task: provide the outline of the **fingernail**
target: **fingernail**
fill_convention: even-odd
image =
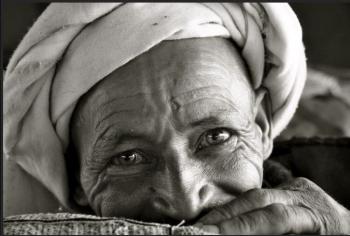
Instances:
[[[219,234],[220,232],[220,231],[218,227],[214,225],[203,225],[201,228],[202,230],[208,232],[216,234]]]

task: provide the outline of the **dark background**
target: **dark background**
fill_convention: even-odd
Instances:
[[[304,41],[309,64],[318,66],[328,66],[344,73],[349,73],[350,63],[350,3],[305,3],[289,3],[298,16],[304,31]],[[30,3],[5,1],[3,4],[2,16],[3,36],[3,68],[5,69],[11,55],[23,36],[28,30],[40,13],[47,7],[48,3]]]

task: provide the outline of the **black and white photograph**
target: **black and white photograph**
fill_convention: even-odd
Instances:
[[[255,2],[66,2],[3,0],[2,5],[2,105],[3,109],[2,154],[2,226],[4,235],[252,235],[314,234],[319,235],[350,234],[350,2],[325,1]]]

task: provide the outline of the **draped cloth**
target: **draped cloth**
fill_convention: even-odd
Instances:
[[[7,158],[12,158],[25,170],[44,184],[66,208],[70,206],[65,154],[69,141],[69,125],[70,119],[79,98],[108,74],[165,40],[177,40],[189,38],[216,37],[230,38],[235,43],[247,65],[251,84],[255,91],[266,90],[271,118],[272,137],[276,137],[286,126],[295,112],[306,79],[306,64],[301,27],[295,14],[287,4],[275,3],[51,3],[37,20],[16,49],[8,65],[4,79],[4,153]]]

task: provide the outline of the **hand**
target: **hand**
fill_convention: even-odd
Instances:
[[[274,189],[257,189],[249,190],[230,202],[214,209],[199,220],[196,226],[213,233],[228,234],[283,234],[292,233],[296,234],[305,233],[328,234],[350,234],[350,212],[333,199],[314,183],[307,179],[303,178],[296,178],[292,182],[281,185]]]

